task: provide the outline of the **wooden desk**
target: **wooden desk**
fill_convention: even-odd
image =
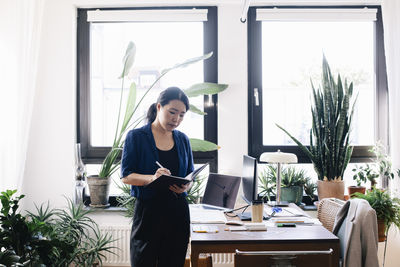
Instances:
[[[191,259],[192,267],[198,267],[198,259],[200,253],[235,253],[236,249],[247,251],[275,251],[279,250],[284,251],[323,250],[333,249],[331,265],[333,267],[339,266],[340,248],[339,239],[334,235],[323,227],[318,225],[310,226],[298,226],[295,228],[283,228],[269,227],[267,231],[251,231],[235,232],[225,231],[226,225],[220,224],[215,224],[219,229],[219,233],[191,233]]]

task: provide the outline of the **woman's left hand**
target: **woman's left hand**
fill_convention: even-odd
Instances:
[[[181,186],[175,185],[177,184],[171,185],[170,184],[169,189],[174,192],[178,194],[180,194],[187,191],[188,190],[189,190],[192,184],[192,182],[189,183],[185,185],[183,183]]]

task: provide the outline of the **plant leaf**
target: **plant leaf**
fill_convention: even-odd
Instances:
[[[121,129],[121,133],[123,133],[124,132],[134,113],[134,111],[136,100],[136,92],[137,92],[136,88],[136,84],[133,82],[130,87],[126,107],[123,123]]]
[[[190,108],[189,111],[193,112],[200,115],[207,115],[207,113],[202,111],[198,108],[195,106],[191,104],[189,104]]]
[[[219,146],[214,143],[204,140],[194,138],[190,138],[190,142],[192,149],[192,151],[199,151],[203,152],[212,151],[219,149]]]
[[[129,72],[134,62],[136,51],[136,46],[133,42],[129,42],[125,55],[123,59],[124,66],[123,71],[120,77],[118,78],[122,78],[126,76]]]
[[[177,64],[172,67],[165,69],[161,72],[161,75],[165,74],[165,73],[170,71],[171,70],[178,68],[182,68],[186,67],[191,64],[210,58],[212,56],[213,52],[210,52],[210,53],[197,57],[192,58],[184,61],[185,62],[179,63]]]
[[[205,82],[206,83],[198,83],[193,85],[189,88],[185,90],[184,89],[185,94],[189,97],[194,97],[202,95],[208,95],[217,94],[225,90],[228,86],[227,84],[221,84]]]

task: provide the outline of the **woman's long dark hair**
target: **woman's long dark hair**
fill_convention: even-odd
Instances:
[[[189,101],[187,96],[186,95],[180,88],[176,87],[169,87],[160,93],[156,103],[154,103],[149,107],[146,118],[148,123],[152,123],[155,119],[157,115],[157,103],[160,103],[162,107],[163,106],[168,105],[170,101],[174,100],[178,100],[182,101],[185,105],[187,112],[189,109]]]

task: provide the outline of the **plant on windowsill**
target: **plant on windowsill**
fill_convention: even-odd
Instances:
[[[133,116],[141,103],[150,90],[157,84],[162,77],[174,69],[183,68],[187,66],[206,59],[212,56],[212,52],[199,57],[189,59],[164,70],[160,74],[145,92],[136,104],[136,85],[133,81],[130,86],[127,101],[126,108],[122,117],[120,116],[122,111],[123,93],[125,78],[129,73],[134,61],[136,50],[135,43],[129,42],[125,55],[123,59],[123,70],[120,77],[122,85],[121,88],[116,129],[112,146],[101,165],[100,170],[98,175],[92,175],[87,177],[90,192],[91,206],[103,208],[108,207],[109,187],[111,179],[111,175],[118,169],[120,161],[119,157],[123,147],[125,134],[128,130],[137,127],[146,116],[140,116],[138,119],[132,120]],[[228,85],[224,84],[208,83],[197,83],[184,91],[188,97],[193,97],[201,95],[210,95],[217,94],[226,89]],[[218,146],[214,143],[198,139],[190,139],[193,151],[210,151],[218,149]],[[190,104],[190,111],[203,115],[206,115],[200,109]]]
[[[375,164],[377,165],[379,176],[381,183],[380,187],[384,189],[388,188],[389,181],[394,179],[394,173],[392,170],[392,164],[390,156],[386,153],[385,147],[381,141],[377,141],[375,144],[369,151],[374,153],[375,155]]]
[[[361,186],[368,181],[369,181],[371,185],[371,189],[370,190],[376,185],[376,180],[379,176],[379,175],[374,168],[374,166],[370,164],[366,164],[365,166],[360,166],[356,165],[352,170],[354,172],[353,179],[357,184],[357,186],[349,186],[348,189],[350,198],[351,197],[353,193],[358,192],[365,194],[365,190],[366,190],[365,186]]]
[[[302,169],[299,170],[294,167],[285,167],[287,168],[282,168],[281,173],[282,180],[281,181],[281,200],[286,201],[292,203],[300,204],[302,200],[304,186],[308,178],[304,170]],[[270,202],[270,195],[275,194],[277,174],[277,167],[272,165],[267,165],[263,172],[259,176],[260,186],[261,190],[261,194],[266,196]]]
[[[322,66],[323,73],[322,78],[322,84],[317,90],[311,81],[313,96],[313,102],[311,107],[312,119],[312,127],[310,131],[310,146],[306,147],[297,139],[281,126],[276,125],[282,130],[295,142],[311,161],[318,176],[318,195],[319,199],[330,197],[335,197],[340,199],[344,199],[344,190],[343,175],[352,155],[353,148],[349,143],[350,131],[355,101],[351,104],[353,92],[353,83],[347,84],[346,80],[343,85],[340,74],[335,82],[328,63],[324,55]]]
[[[306,195],[306,198],[309,198],[309,201],[308,199],[303,202],[307,205],[313,205],[313,202],[317,199],[317,195],[315,195],[316,189],[317,189],[317,185],[315,182],[314,183],[310,177],[307,177],[304,186],[304,191]]]

